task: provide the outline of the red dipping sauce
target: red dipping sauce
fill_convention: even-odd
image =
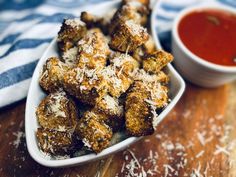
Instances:
[[[203,59],[216,64],[227,66],[236,66],[236,15],[232,13],[226,12],[222,10],[204,9],[206,10],[195,11],[188,14],[182,18],[180,22],[178,27],[178,31],[180,38],[186,47],[193,53]]]

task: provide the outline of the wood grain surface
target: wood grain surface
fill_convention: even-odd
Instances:
[[[127,149],[110,156],[102,160],[79,166],[68,168],[59,168],[55,169],[44,167],[35,162],[30,156],[27,151],[24,130],[24,118],[25,100],[4,108],[0,109],[0,176],[6,177],[19,176],[25,177],[32,176],[62,176],[66,177],[73,176],[77,177],[82,176],[94,177],[97,176],[103,177],[126,176],[161,176],[165,177],[170,176],[193,176],[236,177],[236,128],[236,89],[236,82],[231,84],[213,89],[204,89],[187,83],[187,88],[183,96],[176,106],[158,127],[155,134],[144,138]]]

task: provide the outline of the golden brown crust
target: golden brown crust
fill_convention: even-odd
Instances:
[[[79,39],[85,34],[87,29],[86,28],[85,24],[78,19],[74,18],[76,19],[65,19],[62,24],[60,31],[58,33],[58,45],[59,51],[63,53],[64,52],[75,46]]]
[[[85,36],[78,42],[78,56],[77,61],[78,59],[77,67],[82,68],[95,69],[102,69],[106,64],[107,57],[110,53],[110,50],[107,44],[107,40],[100,30],[98,29],[92,29],[94,30],[89,30]]]
[[[129,20],[133,20],[136,24],[141,24],[139,25],[145,26],[148,20],[148,16],[150,12],[149,7],[145,4],[139,1],[133,1],[127,0],[129,1],[123,1],[121,6],[116,12],[111,20],[109,27],[109,33],[112,34],[120,23],[123,23]]]
[[[120,73],[120,70],[116,69],[114,66],[110,65],[101,70],[101,74],[106,81],[107,83],[107,92],[114,97],[118,98],[120,97],[122,93],[126,92],[130,86],[133,82],[133,79],[124,74],[122,70]]]
[[[146,89],[142,82],[138,81],[136,81],[127,95],[125,105],[125,123],[126,129],[128,134],[134,136],[143,136],[152,134],[154,131],[153,124],[152,126],[153,117],[152,110],[150,106],[145,100],[150,98],[150,94]]]
[[[97,153],[101,152],[104,149],[109,146],[111,138],[112,138],[112,132],[110,128],[103,122],[100,121],[101,118],[98,117],[99,115],[92,113],[94,112],[89,111],[88,110],[80,120],[78,125],[76,129],[76,131],[78,135],[82,140],[87,147]]]
[[[71,95],[74,96],[80,101],[86,104],[91,105],[93,106],[99,98],[103,96],[107,91],[107,84],[106,80],[104,80],[102,76],[99,76],[96,70],[82,69],[78,68],[74,68],[65,74],[64,79],[64,83],[63,87],[66,92]]]
[[[158,50],[153,53],[146,55],[143,60],[143,69],[148,72],[157,74],[160,70],[173,60],[173,56],[169,53],[162,50]]]
[[[56,91],[62,87],[63,81],[63,77],[65,73],[68,69],[68,66],[67,66],[63,63],[56,57],[52,57],[48,59],[47,60],[45,64],[44,64],[42,73],[40,77],[39,82],[40,86],[46,91],[48,92],[52,92]]]
[[[97,101],[95,106],[92,111],[96,114],[98,114],[102,121],[103,121],[109,126],[112,128],[113,132],[117,131],[122,128],[124,121],[124,113],[123,106],[119,104],[119,103],[118,99],[113,97],[109,95],[104,95],[101,100]]]
[[[114,52],[110,57],[109,60],[111,65],[115,67],[120,73],[127,75],[127,77],[133,78],[134,73],[139,69],[140,64],[133,57],[128,54],[126,54],[118,52]]]
[[[55,155],[64,155],[69,153],[69,151],[73,144],[72,137],[72,136],[70,133],[66,132],[61,132],[50,130],[45,129],[41,128],[38,128],[37,131],[36,135],[38,140],[38,144],[40,148],[43,152]]]
[[[114,30],[111,34],[111,40],[109,44],[109,45],[112,49],[117,50],[121,52],[131,52],[133,51],[143,44],[148,40],[149,36],[146,30],[140,25],[134,22],[136,21],[133,20],[127,20],[129,21],[121,22],[116,26]]]
[[[167,81],[169,81],[169,77],[163,72],[159,72],[158,74],[150,74],[146,72],[143,69],[138,71],[135,77],[135,81],[139,81],[143,83],[143,87],[144,85],[146,89],[150,94],[150,99],[146,100],[147,101],[152,105],[159,109],[164,107],[167,105],[168,101],[168,88],[163,84],[167,84]]]
[[[36,111],[36,115],[38,119],[39,124],[44,128],[46,129],[55,130],[63,132],[73,132],[77,124],[78,120],[77,114],[77,109],[73,100],[67,96],[65,92],[61,91],[57,91],[59,92],[52,93],[42,100],[42,101],[39,105]]]
[[[141,63],[143,59],[143,57],[156,51],[156,47],[152,37],[150,35],[149,38],[147,42],[146,42],[135,50],[132,55],[135,59]]]

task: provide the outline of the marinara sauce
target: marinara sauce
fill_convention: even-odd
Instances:
[[[236,66],[236,14],[231,13],[220,10],[206,9],[192,12],[183,17],[178,26],[178,31],[180,38],[186,47],[193,53],[203,59],[216,64],[228,66]]]

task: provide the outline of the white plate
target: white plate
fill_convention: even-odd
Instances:
[[[25,121],[25,128],[27,147],[30,154],[35,161],[42,165],[50,167],[61,167],[72,166],[96,160],[108,155],[126,148],[127,146],[132,144],[141,138],[131,137],[126,139],[112,146],[107,148],[98,154],[93,153],[72,158],[68,159],[58,160],[51,159],[46,157],[40,150],[37,144],[38,142],[36,138],[36,131],[39,126],[36,117],[35,112],[37,107],[41,101],[46,95],[45,94],[40,87],[38,81],[43,65],[47,59],[52,56],[58,56],[57,49],[56,39],[54,39],[49,46],[38,63],[34,72],[28,94],[26,106]],[[170,97],[172,101],[170,103],[161,113],[159,116],[159,123],[167,115],[177,102],[180,98],[183,93],[185,88],[185,84],[183,80],[170,64],[167,67],[167,71],[170,76]],[[104,12],[104,9],[111,10],[118,7],[119,3],[117,1],[115,2],[103,3],[103,4],[87,7],[86,10],[96,15],[101,15],[101,12]],[[160,47],[159,42],[156,46]]]

